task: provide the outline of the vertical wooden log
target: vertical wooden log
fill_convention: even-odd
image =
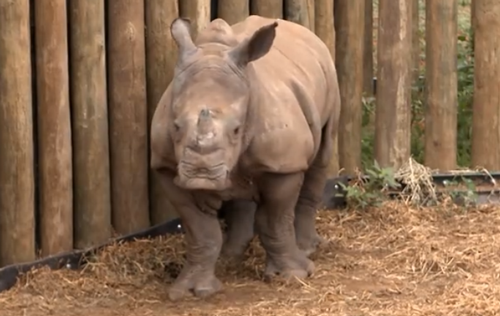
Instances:
[[[145,0],[146,32],[146,54],[148,113],[148,131],[150,130],[152,117],[160,99],[172,79],[177,55],[177,48],[175,43],[172,38],[170,31],[170,26],[172,22],[179,14],[178,2],[169,0]],[[149,170],[150,182],[150,216],[152,224],[155,225],[177,217],[177,215],[171,203],[166,199],[164,190],[157,176],[156,172]]]
[[[475,0],[471,0],[470,9],[470,23],[472,31],[474,31],[475,25],[476,14],[475,16],[476,1]]]
[[[179,3],[180,16],[190,19],[191,23],[191,32],[193,39],[197,39],[196,38],[199,32],[203,29],[210,23],[211,19],[211,0],[180,0]]]
[[[218,17],[223,19],[230,25],[232,25],[241,21],[242,21],[249,16],[249,0],[218,0]]]
[[[73,250],[73,190],[71,132],[71,122],[69,98],[68,49],[66,6],[66,0],[34,1],[35,21],[36,61],[37,110],[37,119],[38,123],[37,138],[38,142],[39,188],[40,236],[42,256]]]
[[[29,0],[19,0],[15,1],[0,2],[0,266],[35,260],[35,228],[34,161],[32,93],[29,16],[30,18]]]
[[[307,9],[309,16],[309,29],[313,32],[315,32],[315,4],[316,0],[307,0]],[[333,0],[330,1],[333,2]]]
[[[342,107],[339,125],[338,145],[339,159],[339,166],[347,173],[353,173],[357,168],[361,168],[361,138],[362,114],[363,70],[363,58],[365,1],[337,0],[335,4],[336,53],[335,63],[337,68],[341,98]]]
[[[378,39],[377,70],[377,93],[375,121],[375,159],[381,166],[397,168],[410,158],[411,94],[411,63],[412,33],[411,16],[412,0],[379,0],[379,16]]]
[[[284,2],[285,10],[285,19],[296,23],[304,26],[311,29],[311,24],[309,12],[308,7],[308,0],[288,0]]]
[[[335,59],[335,38],[334,11],[334,1],[326,0],[315,0],[314,14],[315,12],[314,21],[315,26],[314,28],[316,35],[325,43],[329,50],[331,55],[332,59]]]
[[[364,37],[363,60],[363,92],[367,95],[373,95],[374,89],[373,79],[374,75],[374,64],[373,29],[373,0],[365,0],[364,31]]]
[[[472,163],[473,167],[480,166],[490,170],[500,170],[500,85],[499,81],[500,67],[500,59],[498,55],[500,47],[500,2],[493,0],[475,0],[474,39],[475,39],[474,50],[475,62],[474,85],[473,109],[472,144]]]
[[[107,6],[108,45],[107,49],[108,71],[108,85],[111,181],[112,220],[114,230],[120,234],[127,234],[149,227],[148,168],[147,112],[146,85],[146,67],[144,22],[144,0],[123,0],[119,1],[108,1]]]
[[[283,17],[283,0],[250,0],[250,14],[255,15],[259,15],[265,17],[271,18],[282,19]]]
[[[420,73],[420,46],[419,15],[420,17],[419,10],[419,4],[420,0],[412,0],[412,43],[412,80],[414,84],[418,84]],[[455,40],[456,42],[456,37]]]
[[[334,16],[334,2],[331,0],[316,0],[315,5],[315,32],[320,39],[325,43],[329,50],[332,58],[334,61],[335,55],[335,39]],[[332,177],[337,176],[339,167],[338,158],[338,136],[334,140],[333,157],[328,169],[328,175]]]
[[[104,1],[100,0],[91,1],[68,1],[69,10],[70,48],[70,97],[72,108],[74,187],[74,235],[76,248],[84,248],[104,242],[111,236],[111,212],[109,158],[108,123],[105,47],[105,18]]]
[[[470,36],[469,41],[471,41],[471,47],[474,52],[474,45],[475,41],[474,37],[474,33],[476,26],[475,27],[476,13],[475,15],[476,7],[476,2],[475,0],[471,0],[470,9],[470,27],[469,32]]]
[[[425,141],[425,163],[429,168],[444,170],[452,170],[456,168],[457,150],[457,42],[457,0],[438,1],[426,0],[426,98]]]

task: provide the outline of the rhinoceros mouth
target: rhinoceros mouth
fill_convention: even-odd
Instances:
[[[176,185],[184,189],[191,190],[210,190],[221,191],[231,187],[231,182],[229,176],[229,168],[223,163],[208,167],[207,166],[201,167],[182,161],[178,166],[178,174],[174,181]]]

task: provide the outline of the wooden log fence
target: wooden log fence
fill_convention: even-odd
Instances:
[[[35,187],[33,117],[33,99],[31,66],[30,17],[30,8],[28,0],[22,0],[0,4],[0,265],[33,260],[35,256]]]
[[[150,214],[144,210],[149,210],[148,183],[148,117],[146,87],[146,69],[144,5],[144,0],[107,1],[107,46],[106,50],[108,63],[107,69],[109,130],[110,154],[111,192],[112,209],[121,211],[112,213],[112,226],[118,234],[126,234],[150,227]]]
[[[244,19],[249,16],[250,12],[249,1],[245,0],[218,0],[218,4],[217,16],[225,21],[231,25],[236,23]]]
[[[331,55],[335,60],[336,50],[336,33],[334,23],[334,1],[330,0],[315,0],[315,11],[314,18],[315,32],[318,37],[322,39],[329,49]],[[328,168],[328,176],[334,176],[338,174],[339,167],[338,154],[338,136],[334,140],[333,153],[334,159],[332,159]]]
[[[179,7],[177,1],[165,0],[145,0],[145,7],[146,31],[146,77],[148,121],[149,128],[153,114],[160,99],[172,78],[177,55],[177,49],[170,32],[170,25],[174,18],[179,16]],[[151,224],[155,225],[171,219],[177,216],[171,204],[162,192],[162,188],[155,172],[149,169],[149,194],[150,216]]]
[[[103,0],[94,1],[68,1],[69,27],[70,96],[72,119],[72,138],[74,190],[73,212],[74,220],[74,248],[85,248],[104,242],[110,238],[112,233],[110,162],[106,66],[105,4]]]
[[[366,96],[370,96],[373,94],[374,86],[373,82],[374,72],[374,56],[373,49],[374,51],[373,36],[373,0],[365,0],[364,9],[365,7],[364,20],[364,28],[363,61],[363,92]]]
[[[37,1],[34,8],[36,79],[36,114],[37,127],[35,140],[38,156],[38,189],[39,235],[41,252],[42,256],[65,251],[73,250],[73,188],[72,137],[69,92],[68,43],[67,28],[67,9],[65,0]]]
[[[264,16],[270,18],[282,19],[284,10],[283,4],[283,0],[250,0],[250,10],[251,14]]]
[[[377,90],[375,124],[375,160],[383,167],[400,165],[408,160],[410,155],[411,93],[411,70],[412,62],[411,47],[412,41],[411,0],[379,0],[379,7],[378,49],[377,60]]]
[[[427,0],[425,9],[426,23],[426,83],[427,101],[425,127],[426,134],[425,139],[425,164],[431,168],[442,170],[456,170],[457,153],[457,58],[450,58],[457,55],[457,1],[438,1]],[[442,23],[447,20],[452,23]]]
[[[361,167],[361,151],[362,103],[363,81],[363,61],[364,25],[365,1],[335,0],[335,9],[336,49],[335,63],[337,71],[339,84],[342,108],[340,117],[338,137],[338,143],[339,149],[349,146],[350,150],[339,150],[338,160],[345,173],[352,173],[356,169]]]
[[[500,3],[493,0],[474,0],[475,4],[473,12],[474,16],[473,23],[475,28],[474,35],[474,55],[475,61],[474,84],[473,118],[472,131],[472,165],[481,166],[487,169],[494,170],[500,168],[500,87],[498,76],[500,69],[500,59],[497,54],[500,50],[500,37],[493,35],[500,31]]]
[[[457,0],[444,1],[422,0],[379,0],[377,11],[372,0],[232,0],[133,0],[115,1],[20,0],[0,3],[0,266],[27,261],[73,249],[90,247],[104,242],[114,235],[126,234],[171,219],[176,215],[149,166],[148,138],[152,115],[173,74],[177,52],[169,30],[170,23],[179,15],[192,20],[194,37],[213,19],[219,17],[234,24],[251,14],[291,20],[308,28],[325,42],[337,67],[343,105],[338,143],[329,172],[332,177],[340,170],[350,173],[361,166],[361,125],[363,93],[371,95],[373,73],[378,76],[374,125],[374,155],[380,165],[397,167],[410,156],[411,85],[420,62],[417,34],[420,15],[416,10],[425,6],[426,40],[426,83],[425,164],[444,170],[456,167],[457,125]],[[491,0],[473,0],[474,53],[475,60],[472,164],[500,171],[500,98],[498,86],[499,58],[491,58],[500,48],[499,31],[500,2]],[[372,29],[375,13],[378,17],[378,29]],[[30,28],[30,11],[35,14]]]

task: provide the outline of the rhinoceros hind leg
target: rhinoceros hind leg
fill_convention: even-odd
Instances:
[[[338,119],[333,112],[331,117],[323,128],[321,143],[317,154],[309,169],[305,172],[304,179],[295,210],[295,215],[294,224],[296,236],[296,241],[299,248],[308,256],[316,250],[317,246],[325,241],[317,232],[315,227],[316,213],[319,206],[322,200],[327,178],[327,169],[332,156],[333,138]]]
[[[317,209],[321,201],[323,193],[323,189],[326,181],[326,168],[321,167],[315,162],[305,173],[304,180],[296,207],[295,208],[295,217],[294,222],[296,237],[296,241],[299,248],[308,256],[312,254],[316,250],[317,246],[324,242],[324,240],[317,232],[315,227],[316,215]]]
[[[256,205],[252,200],[232,200],[224,203],[224,218],[227,226],[227,230],[221,254],[225,258],[239,264],[244,259],[244,254],[254,236],[254,217]]]
[[[304,278],[312,274],[314,270],[314,264],[297,246],[295,238],[294,227],[294,210],[299,194],[301,185],[304,177],[303,173],[296,173],[288,175],[280,175],[272,174],[266,175],[264,179],[260,181],[261,199],[255,215],[256,227],[260,239],[266,251],[266,268],[265,272],[266,276],[279,275],[283,277],[294,277]]]

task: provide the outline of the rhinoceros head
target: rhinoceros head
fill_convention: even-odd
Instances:
[[[178,58],[172,83],[172,114],[170,126],[178,165],[178,173],[174,183],[183,188],[201,190],[225,190],[231,186],[230,174],[237,164],[244,147],[245,135],[248,131],[247,116],[249,112],[250,84],[247,65],[268,53],[276,35],[277,22],[262,27],[240,43],[232,36],[233,45],[228,45],[224,41],[216,40],[218,35],[213,36],[214,40],[210,41],[210,35],[204,34],[206,40],[201,44],[195,44],[190,34],[190,23],[188,19],[178,18],[171,24],[171,34],[178,47]],[[226,26],[229,33],[233,34],[227,23],[218,21]]]

